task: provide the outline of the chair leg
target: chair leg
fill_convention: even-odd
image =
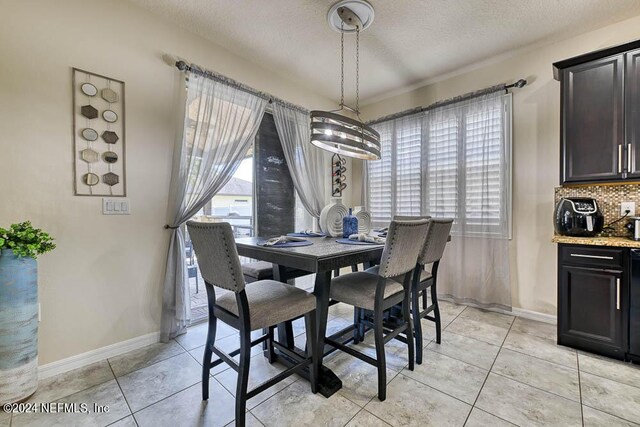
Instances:
[[[438,301],[436,287],[436,283],[434,282],[431,287],[431,299],[434,306],[434,314],[436,326],[436,342],[441,345],[441,318],[440,314]]]
[[[414,293],[406,292],[402,306],[403,312],[403,319],[406,323],[407,327],[406,333],[408,350],[409,370],[413,371],[415,367],[415,363],[414,344],[412,322],[410,310],[410,294]],[[415,336],[418,349],[419,360],[418,364],[422,363],[422,341],[420,320],[419,311],[414,313],[414,318],[416,317],[415,314],[417,314],[417,323]],[[417,308],[417,298],[414,298],[415,307]],[[417,333],[419,329],[421,333]],[[418,339],[420,343],[417,343]]]
[[[240,356],[235,401],[235,420],[236,426],[245,426],[246,410],[247,394],[250,364],[251,342],[251,331],[245,330],[242,328],[240,332]]]
[[[358,330],[358,334],[360,341],[364,341],[365,330],[365,326],[363,322],[364,319],[366,315],[366,311],[362,308],[358,308],[359,314]]]
[[[216,330],[217,326],[217,319],[210,314],[208,325],[208,331],[206,343],[204,351],[202,370],[202,400],[208,400],[209,396],[209,382],[211,366],[211,360],[213,352],[212,349],[215,343]]]
[[[354,306],[354,325],[355,327],[353,333],[353,344],[357,344],[361,341],[359,332],[360,318],[360,310],[359,308]]]
[[[426,310],[428,306],[428,303],[426,290],[421,290],[423,291],[420,291],[422,298],[423,310]]]
[[[423,350],[423,342],[421,322],[419,302],[420,293],[414,288],[411,293],[413,323],[415,331],[414,330],[415,340],[416,357],[415,361],[418,365],[422,364]],[[411,336],[407,331],[407,339]],[[412,341],[408,339],[407,342]]]
[[[265,330],[268,337],[266,341],[265,340],[267,359],[270,364],[273,364],[275,360],[275,354],[273,342],[274,338],[274,328],[273,326],[268,328],[263,329],[264,332]]]
[[[377,365],[378,377],[378,399],[383,402],[386,398],[386,361],[384,345],[383,316],[382,308],[374,311],[374,333]]]
[[[316,394],[320,370],[319,359],[318,355],[319,351],[317,341],[316,314],[315,310],[305,314],[305,325],[307,341],[307,356],[312,358],[312,363],[309,368],[310,372],[310,380],[312,393]]]

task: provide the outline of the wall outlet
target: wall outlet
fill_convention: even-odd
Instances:
[[[621,210],[621,215],[623,216],[625,215],[627,210],[631,211],[630,212],[627,216],[632,217],[630,216],[635,216],[635,202],[621,202],[620,206]]]

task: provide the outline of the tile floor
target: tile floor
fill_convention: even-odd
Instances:
[[[481,426],[536,425],[559,426],[628,426],[640,424],[640,367],[618,362],[558,346],[554,343],[555,326],[443,302],[442,313],[445,327],[441,346],[433,342],[435,330],[431,324],[423,322],[426,333],[424,363],[412,371],[407,370],[406,347],[394,340],[387,345],[388,375],[387,401],[377,400],[376,369],[343,353],[335,352],[325,362],[343,381],[344,387],[329,399],[311,393],[307,382],[294,376],[248,401],[248,426],[322,425],[335,426]],[[207,325],[198,325],[168,344],[156,344],[43,381],[32,402],[96,403],[109,406],[109,413],[67,414],[0,414],[0,426],[86,426],[93,425],[175,427],[203,425],[210,426],[233,425],[236,372],[221,365],[212,372],[211,399],[203,404],[200,391],[201,360]],[[277,365],[269,365],[257,350],[252,360],[250,387],[283,369]],[[336,305],[331,308],[329,329],[338,330],[352,320],[351,307]],[[233,329],[219,325],[218,345],[231,351],[238,341]],[[304,345],[304,324],[296,322],[295,329],[297,345]],[[371,334],[359,348],[370,354],[375,355]]]

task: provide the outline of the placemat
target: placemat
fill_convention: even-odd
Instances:
[[[377,243],[367,242],[355,240],[351,240],[347,238],[340,238],[342,239],[338,239],[335,241],[342,244],[357,245],[384,245],[384,243]]]
[[[287,236],[296,237],[326,237],[326,234],[322,233],[318,233],[317,235],[313,234],[299,233],[288,233]]]
[[[257,242],[257,245],[262,246],[278,248],[291,247],[293,247],[308,246],[313,244],[314,243],[309,241],[291,242],[279,243],[274,245],[268,246],[265,245],[266,241],[260,241],[262,242]]]

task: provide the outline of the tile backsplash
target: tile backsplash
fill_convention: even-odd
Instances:
[[[640,216],[640,184],[631,184],[627,185],[601,185],[570,187],[555,187],[554,207],[562,197],[588,197],[595,198],[604,216],[605,221],[605,225],[620,218],[620,202],[635,202],[636,206],[636,216]],[[603,231],[602,235],[615,236],[628,236],[629,232],[624,228],[628,221],[624,219],[612,225],[613,231]]]

